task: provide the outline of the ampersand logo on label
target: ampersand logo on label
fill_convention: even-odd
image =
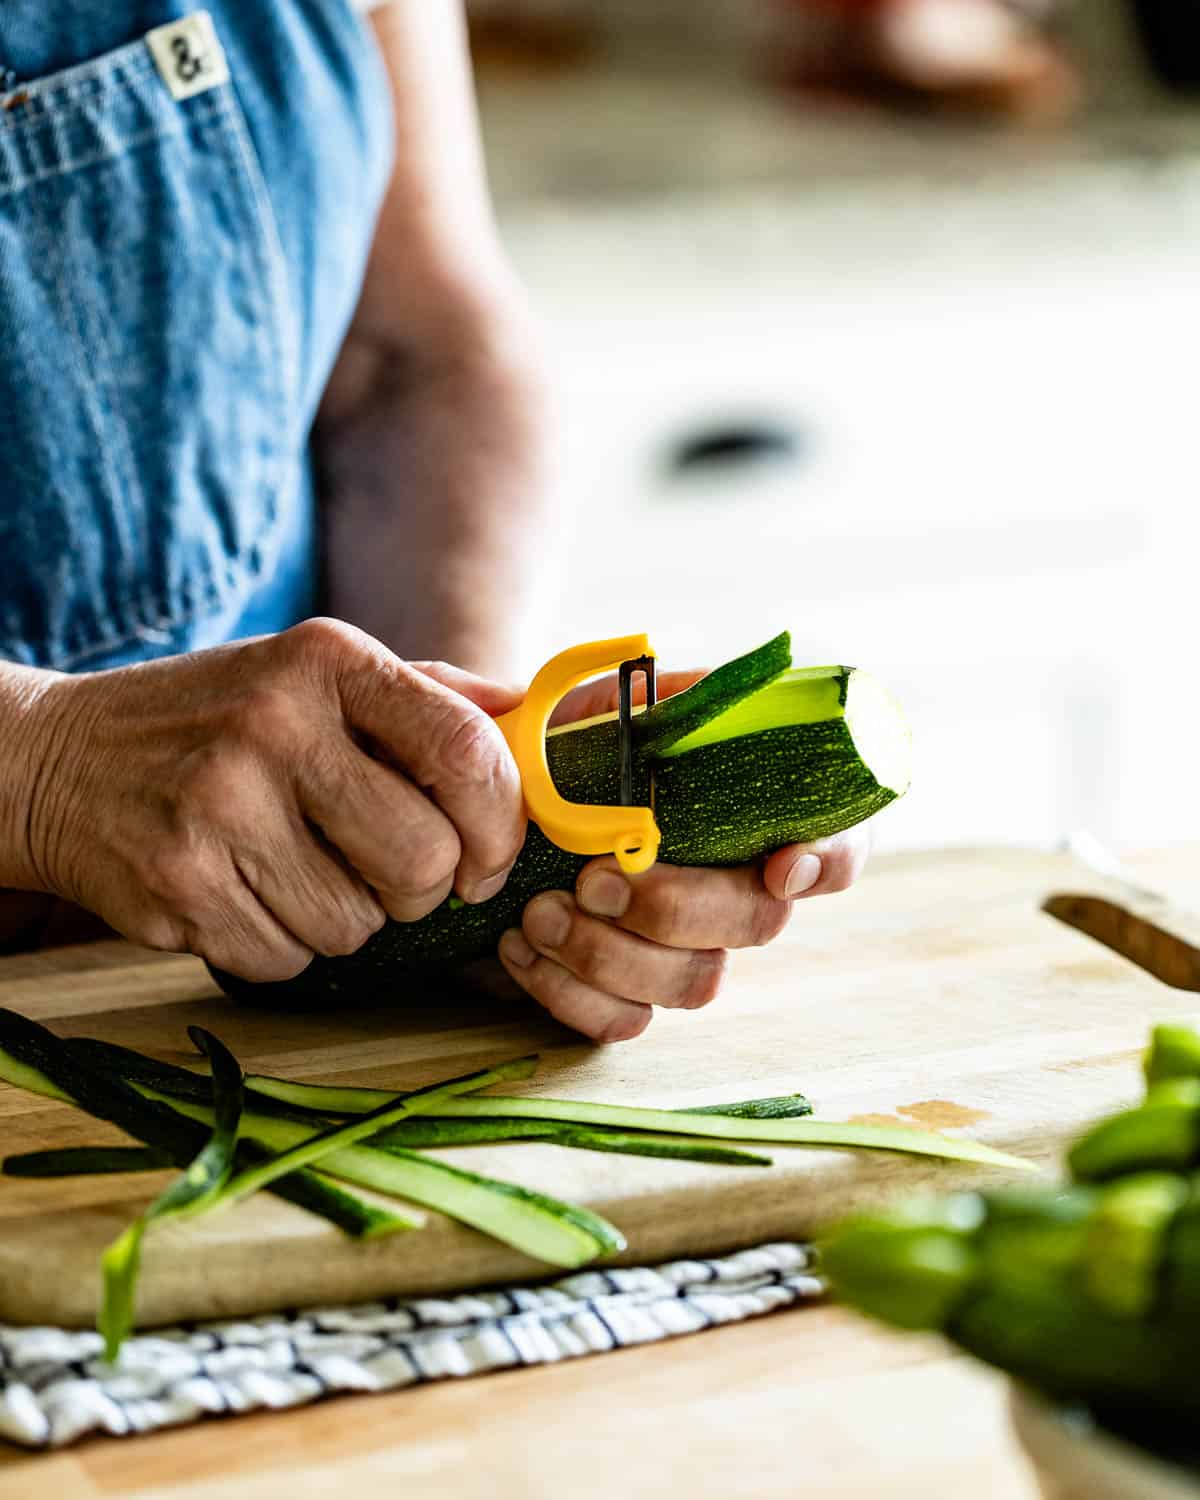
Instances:
[[[199,11],[146,33],[145,40],[161,77],[176,101],[186,99],[229,80],[228,66],[210,14],[205,11]]]

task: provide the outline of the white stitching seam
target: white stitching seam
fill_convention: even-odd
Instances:
[[[94,152],[47,170],[40,170],[0,190],[0,200],[25,190],[29,186],[127,155],[147,142],[178,137],[184,133],[182,129],[175,130],[160,126],[129,137],[122,142],[121,149]]]

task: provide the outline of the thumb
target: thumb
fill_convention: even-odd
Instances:
[[[574,689],[563,698],[551,718],[551,725],[556,726],[614,711],[618,708],[618,677],[610,675],[601,679],[585,683]],[[656,683],[657,695],[660,700],[671,696],[689,687],[706,674],[703,670],[675,670],[658,673]],[[639,677],[633,682],[633,700],[635,705],[644,701],[644,681]]]
[[[518,706],[526,696],[524,687],[501,684],[441,661],[409,661],[410,667],[467,699],[492,717],[496,717]]]

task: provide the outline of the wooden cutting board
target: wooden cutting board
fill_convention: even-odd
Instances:
[[[1109,892],[1067,857],[1009,848],[882,857],[851,893],[800,904],[783,939],[735,959],[725,994],[703,1013],[660,1012],[643,1039],[606,1049],[588,1045],[520,1000],[500,1001],[442,985],[411,991],[392,1011],[340,1009],[328,1017],[274,1015],[235,1008],[219,996],[199,963],[111,942],[0,961],[0,1002],[69,1035],[96,1035],[174,1061],[193,1061],[185,1026],[196,1021],[221,1034],[248,1068],[287,1076],[408,1088],[534,1049],[544,1060],[527,1092],[671,1107],[804,1090],[825,1119],[870,1118],[960,1132],[1051,1164],[1080,1125],[1137,1097],[1139,1053],[1152,1020],[1200,1017],[1200,996],[1171,986],[1041,909],[1051,895]],[[1002,1172],[884,1154],[772,1147],[773,1169],[709,1167],[517,1144],[449,1152],[449,1159],[589,1205],[613,1220],[629,1238],[626,1264],[808,1235],[850,1208],[916,1189],[1001,1181]],[[548,1274],[546,1267],[433,1213],[427,1229],[361,1245],[291,1206],[263,1195],[233,1210],[158,1233],[147,1241],[139,1304],[143,1323],[229,1316],[400,1293],[433,1292]],[[99,1251],[168,1177],[147,1176],[27,1182],[0,1178],[0,1320],[82,1326],[94,1320]],[[1056,903],[1066,917],[1092,920],[1178,983],[1200,983],[1200,927],[1143,901],[1154,928],[1116,899]],[[0,1085],[0,1142],[6,1152],[121,1139],[118,1134],[65,1107]],[[1157,877],[1186,901],[1200,904],[1196,850],[1164,857]]]

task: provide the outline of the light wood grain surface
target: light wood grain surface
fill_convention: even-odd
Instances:
[[[962,1130],[1005,1148],[1050,1160],[1081,1122],[1132,1097],[1145,1024],[1174,990],[1039,910],[1047,890],[1080,889],[1087,876],[1064,857],[1012,850],[903,857],[885,861],[851,893],[802,905],[786,937],[761,951],[738,955],[722,1001],[699,1013],[660,1011],[646,1036],[633,1045],[592,1048],[533,1009],[428,986],[387,1010],[340,1009],[333,1015],[281,1017],[232,1006],[217,994],[200,964],[113,944],[0,963],[0,1001],[65,1033],[97,1035],[177,1061],[194,1060],[185,1026],[197,1021],[220,1033],[249,1069],[406,1088],[535,1049],[543,1058],[532,1092],[673,1106],[807,1089],[821,1115]],[[628,1264],[811,1234],[847,1208],[902,1191],[996,1178],[996,1171],[874,1152],[775,1148],[773,1169],[726,1168],[512,1144],[448,1152],[450,1159],[591,1207],[613,1220],[629,1238]],[[433,1291],[546,1273],[544,1267],[468,1228],[433,1215],[426,1230],[360,1243],[278,1199],[260,1195],[230,1212],[166,1227],[147,1241],[138,1303],[143,1324],[399,1293]],[[0,1193],[0,1318],[87,1326],[94,1318],[99,1251],[163,1179],[5,1182]],[[10,1151],[117,1138],[65,1105],[3,1089],[0,1110]]]
[[[195,1427],[137,1440],[95,1440],[59,1456],[0,1455],[0,1498],[136,1495],[142,1500],[256,1500],[294,1494],[412,1495],[663,1496],[807,1495],[1033,1500],[1028,1473],[1008,1439],[998,1381],[927,1340],[896,1340],[832,1308],[810,1308],[657,1346],[533,1370]],[[673,1102],[806,1085],[829,1116],[863,1112],[910,1119],[971,1110],[973,1133],[1021,1148],[1136,1093],[1138,1051],[1150,1020],[1195,1016],[1196,996],[1169,988],[1037,910],[1049,888],[1087,889],[1066,862],[1012,850],[885,859],[854,893],[799,910],[788,940],[739,964],[730,993],[707,1014],[659,1018],[646,1040],[619,1049],[586,1049],[545,1023],[531,1023],[554,1063],[550,1092]],[[211,998],[191,965],[111,946],[11,960],[0,966],[0,999],[65,1031],[88,1031],[173,1056],[160,1028],[199,1018],[280,1071],[407,1083],[531,1037],[528,1016],[483,1016],[456,999],[436,1024],[414,1018],[385,1027],[386,1060],[367,1017],[343,1014],[334,1022],[239,1016]],[[725,1244],[778,1232],[777,1218],[712,1168],[709,1188],[606,1181],[594,1204],[623,1191],[645,1245],[655,1245],[654,1224],[690,1213],[702,1239],[701,1204],[724,1218]],[[774,1169],[780,1198],[816,1194],[822,1215],[862,1197],[928,1180],[887,1158],[891,1181],[844,1155],[817,1152],[813,1166]],[[113,1185],[66,1186],[78,1209],[11,1198],[9,1183],[0,1189],[5,1245],[42,1217],[89,1220]],[[57,1106],[28,1110],[17,1093],[0,1091],[0,1120],[13,1149],[67,1139]],[[1200,907],[1200,854],[1184,848],[1137,862],[1143,878]]]

